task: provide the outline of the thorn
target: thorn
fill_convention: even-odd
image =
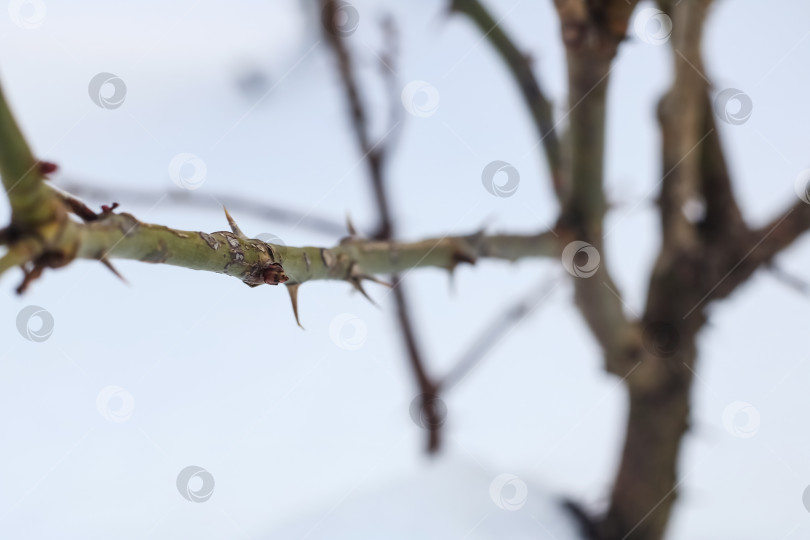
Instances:
[[[243,233],[230,214],[225,206],[223,207],[227,220],[232,231],[236,236],[242,239],[248,239],[248,237]]]
[[[124,283],[129,285],[129,283],[112,264],[106,257],[104,257],[98,260],[106,267],[117,277]]]
[[[360,278],[350,278],[349,280],[353,287],[363,295],[368,301],[372,303],[375,307],[380,308],[380,307],[367,293],[364,289],[361,282]]]
[[[380,306],[367,294],[362,285],[362,280],[367,280],[384,285],[392,289],[392,285],[377,278],[363,273],[357,262],[352,262],[346,279],[351,283],[353,287],[369,300],[374,306],[379,308]]]
[[[375,276],[363,273],[361,268],[356,262],[352,262],[351,266],[350,266],[348,278],[353,281],[355,280],[359,282],[363,280],[371,281],[387,287],[392,289],[394,285],[378,278]]]
[[[475,256],[467,253],[461,249],[453,252],[451,256],[451,260],[449,264],[446,268],[449,276],[449,283],[451,294],[456,294],[456,286],[455,273],[458,266],[463,263],[475,265],[477,260]]]
[[[459,264],[463,263],[467,263],[472,265],[476,265],[476,258],[473,256],[468,254],[461,251],[457,251],[451,255],[452,263],[451,269],[454,270]]]
[[[298,291],[301,283],[287,285],[287,290],[289,294],[292,305],[293,310],[297,325],[304,331],[304,328],[300,322],[298,310]]]
[[[346,224],[348,232],[351,237],[355,237],[358,236],[356,229],[351,219],[351,217],[347,212],[346,219]]]
[[[72,196],[57,190],[57,194],[70,211],[86,222],[96,221],[100,217],[96,213],[80,200]]]
[[[18,294],[23,294],[27,289],[31,283],[35,280],[39,278],[44,270],[44,266],[36,264],[29,270],[25,266],[21,266],[24,276],[22,283],[17,287],[16,292]]]
[[[375,276],[370,275],[366,274],[362,274],[357,276],[360,280],[364,279],[384,286],[388,288],[393,288],[393,284],[380,279]]]
[[[447,268],[448,274],[448,285],[450,294],[455,296],[457,292],[455,275],[455,271],[456,265]]]

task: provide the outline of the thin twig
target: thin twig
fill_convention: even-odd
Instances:
[[[353,60],[344,38],[336,33],[327,30],[323,33],[336,58],[341,81],[349,107],[353,130],[359,149],[364,158],[375,199],[379,217],[379,225],[374,235],[376,239],[387,240],[394,236],[394,225],[384,175],[384,157],[391,152],[387,145],[374,146],[369,131],[368,115],[358,88]],[[401,334],[413,372],[421,393],[424,397],[423,408],[429,435],[427,449],[429,453],[436,453],[440,446],[440,431],[441,421],[435,408],[431,405],[435,400],[437,385],[427,372],[422,352],[416,337],[410,314],[406,293],[400,276],[395,273],[392,277],[397,318]],[[389,18],[383,25],[383,30],[386,34],[389,50],[384,56],[385,67],[388,71],[389,91],[396,86],[392,68],[396,39],[393,22]],[[333,0],[323,0],[322,5],[327,20],[336,13],[337,3]],[[392,108],[397,107],[397,94],[390,96]],[[395,128],[400,121],[391,119],[397,123],[390,127]]]
[[[541,301],[547,298],[560,281],[543,279],[540,284],[527,294],[521,296],[519,301],[512,304],[500,313],[487,324],[482,332],[478,333],[476,338],[441,381],[441,390],[445,392],[456,385],[501,341],[519,324],[527,320],[531,314],[536,313]]]
[[[772,262],[766,266],[775,278],[783,284],[805,296],[810,296],[810,281],[807,280],[787,271],[779,265]]]
[[[548,163],[554,189],[559,199],[563,199],[565,190],[561,150],[554,122],[552,105],[543,92],[531,66],[530,56],[521,52],[503,28],[478,0],[451,0],[451,10],[465,14],[474,22],[484,36],[500,55],[513,77],[519,88],[533,120]]]
[[[114,189],[73,180],[57,179],[57,185],[65,191],[82,198],[100,201],[108,201],[115,199],[125,205],[152,205],[157,201],[162,199],[173,204],[188,207],[198,208],[220,212],[224,205],[235,214],[241,216],[250,215],[275,223],[294,226],[335,238],[345,233],[345,228],[340,221],[295,210],[288,207],[265,201],[223,193],[205,194],[184,190],[171,190],[163,191],[123,187],[116,185]]]

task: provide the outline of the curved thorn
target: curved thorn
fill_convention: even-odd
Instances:
[[[368,301],[372,303],[375,307],[380,308],[380,307],[366,292],[363,287],[360,279],[352,276],[349,280],[353,287],[363,295]]]
[[[99,219],[99,215],[85,204],[84,202],[66,192],[65,192],[58,188],[51,186],[56,195],[67,208],[67,209],[85,222],[95,221]]]
[[[367,274],[357,275],[356,277],[362,280],[363,279],[382,285],[388,288],[393,288],[393,284],[380,279],[375,276],[369,275]]]
[[[100,258],[100,262],[106,267],[117,277],[123,282],[128,285],[129,285],[128,281],[123,277],[107,258]]]
[[[301,285],[297,283],[295,284],[287,285],[287,290],[289,294],[293,310],[297,325],[303,330],[304,328],[301,324],[299,319],[298,306],[298,290]]]

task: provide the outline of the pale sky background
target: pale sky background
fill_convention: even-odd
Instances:
[[[98,263],[81,262],[47,274],[21,299],[13,293],[21,274],[11,270],[0,281],[5,307],[0,313],[0,536],[10,538],[286,538],[272,532],[297,521],[325,528],[308,536],[329,538],[330,516],[359,511],[369,498],[403,505],[427,495],[432,477],[422,451],[425,435],[408,417],[409,402],[417,395],[400,347],[386,289],[369,287],[381,311],[340,283],[311,283],[300,289],[301,330],[295,325],[285,290],[268,287],[253,289],[221,275],[123,261],[116,264],[130,283],[125,286]],[[0,10],[0,81],[37,155],[60,164],[62,177],[108,187],[173,190],[168,163],[182,151],[198,155],[208,168],[198,196],[231,193],[342,221],[347,212],[361,229],[375,224],[368,182],[351,135],[331,56],[322,43],[312,3],[293,1],[50,1],[37,28],[17,27],[6,9]],[[387,110],[374,54],[382,46],[378,21],[390,12],[402,33],[397,74],[403,85],[417,79],[433,84],[441,97],[435,114],[423,119],[408,114],[388,173],[401,237],[411,239],[478,230],[531,232],[550,224],[557,213],[531,121],[507,71],[469,20],[446,14],[446,1],[355,1],[361,23],[348,42],[363,63],[363,91],[375,105],[377,133],[384,133]],[[807,326],[810,300],[761,272],[732,298],[712,307],[712,323],[701,334],[692,428],[684,442],[679,500],[668,539],[807,539],[810,523],[801,495],[810,482]],[[550,504],[548,496],[570,496],[597,510],[605,505],[621,442],[625,402],[618,380],[604,373],[597,349],[572,305],[570,283],[563,279],[536,313],[497,344],[483,363],[446,397],[445,450],[433,468],[453,485],[441,504],[460,509],[458,538],[491,513],[496,524],[526,515],[473,505],[499,474],[515,474],[530,487],[528,509]],[[716,88],[738,87],[751,97],[754,114],[741,126],[719,125],[740,200],[751,222],[761,223],[795,200],[794,179],[809,166],[810,4],[798,0],[766,1],[718,1],[708,22],[705,49],[707,71]],[[607,221],[607,261],[632,311],[642,308],[659,228],[652,200],[661,175],[654,107],[670,80],[670,52],[632,36],[622,48],[611,78],[606,172],[608,195],[615,206]],[[418,333],[434,374],[446,371],[494,316],[543,280],[556,280],[564,273],[558,260],[485,263],[459,269],[452,294],[445,272],[426,268],[408,275]],[[563,52],[551,1],[501,0],[487,3],[524,50],[532,52],[543,85],[561,112],[565,94]],[[164,199],[135,206],[120,196],[116,200],[141,219],[182,229],[213,231],[228,228],[222,213],[181,208]],[[331,245],[338,239],[237,213],[235,217],[247,234],[272,233],[291,245]],[[520,189],[510,198],[494,198],[481,185],[481,169],[492,160],[505,160],[520,170]],[[197,505],[182,499],[175,485],[178,473],[189,464],[204,467],[217,482],[211,499]],[[127,84],[126,100],[119,109],[103,110],[88,97],[88,81],[99,72],[113,72]],[[27,305],[40,305],[54,316],[54,334],[41,344],[24,340],[16,330],[16,314]],[[743,438],[722,417],[736,401],[750,404],[760,420]],[[810,279],[810,241],[804,239],[778,260],[793,273]],[[234,80],[251,69],[267,74],[266,94],[241,94]],[[330,336],[330,328],[349,318],[364,334]],[[115,385],[124,391],[106,404],[103,390]],[[482,525],[467,538],[493,538]]]

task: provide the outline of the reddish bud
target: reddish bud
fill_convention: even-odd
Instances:
[[[275,285],[286,282],[290,278],[285,274],[281,265],[277,263],[272,263],[263,271],[263,279],[266,284]]]
[[[119,205],[117,202],[114,202],[110,205],[102,205],[101,207],[103,215],[104,214],[108,214],[113,212]]]
[[[47,175],[55,172],[58,170],[58,166],[54,163],[46,161],[41,161],[38,163],[40,174]]]

